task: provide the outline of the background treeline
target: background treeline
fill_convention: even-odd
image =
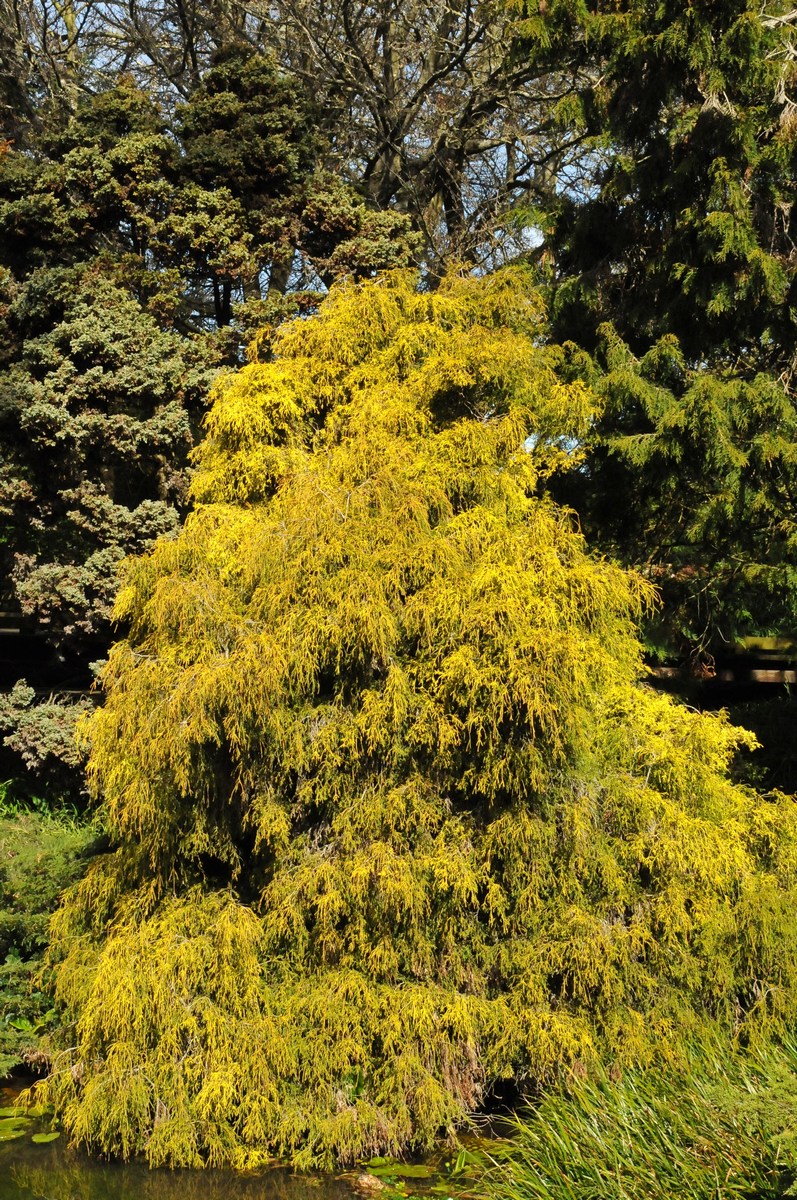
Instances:
[[[419,264],[430,287],[452,261],[482,271],[519,258],[536,264],[550,302],[551,338],[562,343],[564,376],[585,378],[604,399],[603,415],[590,432],[585,463],[557,484],[557,498],[573,506],[592,543],[646,572],[661,589],[664,605],[648,631],[651,649],[702,669],[744,634],[791,636],[794,626],[795,373],[795,107],[793,17],[785,4],[657,5],[631,0],[606,13],[599,4],[416,3],[280,0],[275,4],[2,0],[0,11],[0,99],[4,141],[0,161],[0,473],[4,606],[38,641],[25,644],[29,670],[4,662],[6,692],[0,708],[7,743],[28,768],[75,792],[72,716],[86,701],[63,705],[47,693],[88,687],[91,663],[105,655],[117,564],[177,527],[184,504],[187,464],[214,376],[243,360],[251,335],[313,305],[334,279]],[[254,353],[269,354],[266,333]]]
[[[797,104],[795,17],[788,3],[618,3],[383,0],[155,1],[0,0],[0,550],[5,617],[27,637],[3,659],[0,721],[18,793],[82,803],[82,776],[73,737],[75,717],[90,704],[85,692],[111,641],[110,613],[119,561],[177,530],[185,511],[190,458],[215,379],[250,356],[269,359],[271,334],[286,316],[312,311],[333,281],[414,265],[430,290],[453,263],[482,274],[510,262],[528,262],[544,292],[562,380],[585,380],[603,401],[576,466],[544,485],[575,511],[591,545],[642,571],[659,587],[664,603],[646,627],[649,651],[702,672],[741,637],[795,635],[797,223],[795,219]],[[788,786],[777,747],[759,776]],[[792,716],[784,700],[766,721],[781,728]]]

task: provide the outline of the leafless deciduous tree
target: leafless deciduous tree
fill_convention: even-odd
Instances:
[[[79,87],[96,88],[106,79],[129,71],[159,97],[188,98],[217,49],[236,41],[273,54],[281,65],[312,89],[333,159],[327,164],[360,189],[376,208],[406,211],[424,238],[432,264],[457,257],[487,264],[515,253],[529,235],[528,210],[567,182],[573,187],[585,160],[578,124],[561,116],[581,83],[577,46],[558,54],[529,39],[517,10],[503,0],[219,0],[2,0],[3,26],[0,63],[10,86],[22,76],[36,74],[37,86],[71,104]]]
[[[313,87],[324,113],[330,139],[343,171],[381,208],[394,205],[412,215],[435,257],[491,257],[516,248],[518,227],[511,213],[548,196],[577,164],[582,137],[557,118],[579,82],[579,70],[572,62],[564,69],[558,57],[536,53],[523,34],[523,24],[508,4],[477,0],[343,0],[271,0],[262,28],[283,64]]]
[[[90,0],[0,0],[0,130],[4,136],[17,139],[23,136],[26,126],[51,119],[56,111],[73,109],[84,81],[86,63],[102,59],[106,35],[105,21],[101,6]]]

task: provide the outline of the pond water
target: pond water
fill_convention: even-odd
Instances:
[[[332,1176],[313,1178],[298,1177],[283,1169],[273,1169],[259,1174],[243,1175],[222,1171],[152,1171],[142,1164],[97,1163],[67,1148],[62,1139],[45,1145],[36,1145],[26,1137],[0,1145],[0,1200],[350,1200],[357,1194],[352,1181]]]
[[[429,1190],[429,1200],[445,1200],[440,1175],[425,1168],[408,1167],[406,1180],[391,1178],[388,1187],[375,1175],[355,1171],[338,1175],[297,1175],[287,1168],[273,1168],[246,1174],[220,1170],[194,1171],[151,1170],[143,1163],[98,1162],[68,1147],[63,1136],[44,1144],[32,1141],[33,1135],[48,1132],[51,1123],[44,1119],[25,1123],[24,1134],[3,1142],[0,1128],[0,1200],[399,1200],[404,1195]],[[10,1110],[15,1103],[16,1093],[0,1089],[0,1109]],[[430,1176],[422,1181],[414,1176],[417,1170]],[[399,1176],[403,1168],[396,1166]]]

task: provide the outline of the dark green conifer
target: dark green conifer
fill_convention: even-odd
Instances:
[[[595,70],[580,116],[594,135],[596,174],[586,191],[565,188],[551,231],[553,337],[572,342],[590,358],[572,354],[572,368],[588,377],[607,402],[589,437],[588,463],[557,492],[577,508],[589,537],[620,560],[643,568],[663,591],[664,613],[648,636],[660,651],[701,662],[747,634],[792,634],[795,629],[795,361],[797,117],[793,18],[781,2],[752,7],[744,0],[678,5],[630,1],[609,12],[591,6],[578,17]]]
[[[317,303],[319,279],[406,262],[413,249],[406,218],[369,213],[356,195],[315,168],[319,148],[309,99],[269,60],[234,48],[221,55],[169,126],[161,107],[129,78],[81,103],[72,119],[30,137],[25,148],[6,147],[0,159],[0,485],[2,534],[0,564],[7,584],[3,604],[21,611],[25,628],[44,638],[63,662],[49,671],[57,686],[87,687],[90,664],[106,651],[118,561],[178,525],[188,458],[214,371],[241,358],[245,335],[255,321],[275,323],[302,302],[283,293],[311,284],[303,303]],[[29,749],[34,709],[29,701],[5,709],[6,744],[17,748],[23,724]],[[49,706],[42,710],[41,758],[53,759]],[[69,787],[81,786],[70,763]]]

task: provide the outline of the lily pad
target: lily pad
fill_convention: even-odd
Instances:
[[[23,1118],[8,1118],[4,1119],[0,1119],[0,1142],[5,1142],[10,1141],[25,1135],[29,1122]]]
[[[31,1141],[37,1144],[44,1144],[52,1142],[61,1136],[59,1131],[51,1131],[33,1134]]]
[[[0,1107],[0,1119],[9,1118],[22,1117],[27,1115],[27,1110],[18,1106],[7,1106],[3,1107]]]
[[[45,1117],[51,1115],[53,1111],[53,1105],[34,1104],[25,1109],[27,1115],[33,1118]]]

